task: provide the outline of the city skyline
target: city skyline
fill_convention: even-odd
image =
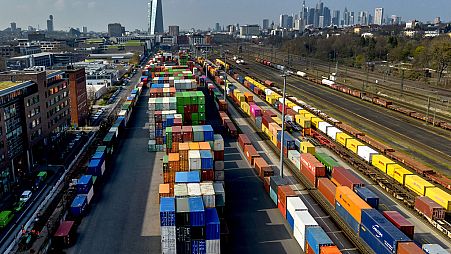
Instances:
[[[137,4],[141,8],[127,8],[125,3],[119,1],[115,4],[106,4],[106,0],[81,1],[53,0],[39,0],[34,3],[26,4],[10,1],[2,4],[8,12],[0,14],[0,29],[2,30],[10,26],[10,22],[15,22],[19,28],[26,29],[29,25],[45,31],[47,18],[52,14],[54,15],[54,31],[62,30],[67,31],[70,27],[79,28],[86,26],[93,31],[107,31],[107,24],[117,22],[123,24],[127,30],[139,29],[147,31],[147,1],[141,0]],[[288,0],[275,6],[266,7],[273,2],[266,0],[251,0],[244,2],[237,2],[241,8],[236,8],[237,5],[231,4],[224,5],[221,12],[214,12],[202,11],[206,6],[199,0],[193,0],[181,2],[176,0],[165,0],[163,12],[165,23],[164,29],[167,30],[169,25],[179,25],[182,30],[193,28],[200,29],[205,29],[218,22],[222,25],[233,24],[260,24],[262,19],[266,18],[277,23],[281,14],[295,14],[300,12],[302,1],[294,0]],[[397,1],[383,0],[373,4],[369,1],[363,2],[355,0],[332,0],[323,2],[331,11],[336,10],[343,12],[345,7],[354,12],[367,11],[373,15],[375,8],[380,7],[384,8],[384,18],[394,15],[400,16],[404,21],[414,19],[424,22],[433,21],[438,15],[444,23],[451,21],[451,14],[447,10],[451,9],[451,1],[443,0],[436,0],[433,4],[418,0],[413,0],[408,4],[413,8],[407,8]],[[208,6],[223,6],[222,1],[212,0]],[[119,15],[98,15],[100,9],[105,13],[114,13],[120,10]],[[318,1],[306,1],[306,7],[314,7]],[[19,20],[14,14],[19,12],[23,14]],[[254,10],[250,16],[247,10]]]

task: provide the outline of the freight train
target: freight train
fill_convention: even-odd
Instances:
[[[232,87],[228,93],[235,105],[245,114],[250,117],[261,131],[269,136],[271,142],[280,149],[284,149],[284,153],[295,166],[324,196],[331,204],[345,221],[363,241],[367,243],[376,253],[421,253],[421,249],[410,240],[413,235],[413,225],[406,223],[404,218],[393,212],[382,214],[376,210],[380,199],[364,185],[350,170],[336,166],[326,155],[314,152],[314,146],[308,142],[300,142],[282,130],[279,124],[274,120],[275,114],[269,110],[263,110],[254,103],[251,94]],[[296,223],[299,219],[294,219],[289,209],[290,205],[287,197],[297,197],[282,177],[272,176],[273,170],[261,170],[268,167],[266,161],[259,162],[261,158],[254,150],[250,141],[244,134],[239,134],[239,145],[259,176],[264,180],[265,188],[273,201],[287,220],[292,228],[295,228]],[[298,223],[306,230],[310,227],[316,227],[314,219],[310,221],[308,212],[302,216],[303,220]],[[374,228],[382,228],[393,238],[380,240],[378,236],[379,232]],[[423,206],[417,205],[416,210],[425,212],[429,211],[431,207],[423,204]],[[299,234],[295,229],[293,233],[301,246],[305,251],[304,240],[298,240]],[[417,202],[424,199],[432,202],[437,209],[437,204],[427,197],[420,197]],[[281,144],[281,135],[285,135],[285,142]],[[280,202],[281,196],[285,202],[285,206]],[[213,85],[209,88],[213,91],[217,90]],[[305,151],[301,155],[298,150]],[[305,119],[301,124],[306,125]],[[300,203],[298,208],[304,207]],[[443,212],[445,208],[438,208]],[[350,209],[349,204],[354,205]]]
[[[417,203],[413,199],[411,204],[418,212],[426,217],[432,224],[451,237],[451,228],[448,222],[443,220],[445,213],[450,211],[451,198],[449,194],[418,176],[400,164],[389,158],[398,158],[400,154],[392,149],[376,141],[353,128],[331,117],[290,95],[286,101],[286,114],[294,118],[299,125],[305,129],[311,128],[310,133],[315,137],[319,139],[320,143],[329,142],[327,138],[322,138],[322,133],[331,139],[335,141],[336,145],[340,145],[349,150],[357,156],[395,180],[401,185],[410,190],[415,195],[424,196],[429,199],[432,211],[437,211],[438,216],[433,216]],[[282,101],[280,89],[273,87],[274,83],[268,80],[264,82],[249,76],[243,77],[231,70],[230,73],[241,83],[256,95],[264,99],[271,105],[280,111]],[[244,91],[235,91],[229,88],[229,93],[234,101],[245,112],[253,118],[258,126],[261,126],[262,131],[269,136],[271,141],[280,148],[280,144],[277,144],[277,136],[275,139],[274,129],[279,130],[280,124],[275,123],[278,127],[271,126],[271,131],[269,125],[265,128],[263,123],[276,122],[271,117],[262,117],[261,124],[255,114],[250,111],[251,106],[246,106],[244,103],[252,104],[248,100],[249,96],[244,96]],[[421,175],[426,176],[432,171],[420,170]],[[408,166],[419,164],[413,163],[411,158]],[[402,161],[407,164],[404,156]],[[254,108],[252,112],[259,112]],[[212,71],[213,75],[218,72]],[[449,184],[445,187],[449,188]]]
[[[446,130],[451,130],[451,123],[435,120],[435,123],[433,117],[425,115],[425,114],[411,110],[396,104],[392,101],[378,97],[378,96],[354,88],[350,88],[342,84],[339,84],[335,81],[326,78],[318,79],[308,76],[305,72],[299,71],[295,71],[296,76],[303,78],[321,85],[327,86],[333,89],[350,95],[380,106],[399,112],[403,114],[419,120],[425,121],[436,126],[438,126]],[[282,70],[280,65],[276,64],[260,58],[256,58],[256,62],[260,63],[267,66],[272,67],[279,70]]]

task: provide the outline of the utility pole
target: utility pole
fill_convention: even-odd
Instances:
[[[225,69],[224,76],[224,100],[226,100],[227,96],[226,98],[227,92],[226,93],[227,88],[227,69],[226,56],[226,52],[224,48],[224,71]]]
[[[404,80],[404,69],[402,69],[402,74],[400,87],[401,91],[401,98],[403,96],[403,92]]]
[[[428,94],[428,102],[426,116],[426,123],[427,125],[427,120],[429,116],[430,104],[430,97]]]
[[[438,103],[438,91],[434,91],[436,92],[435,104],[436,104],[435,106],[433,120],[433,126],[435,126],[435,120],[437,111]]]
[[[284,156],[283,152],[284,148],[284,139],[285,121],[285,109],[286,91],[286,79],[288,74],[284,71],[283,72],[282,76],[284,80],[283,87],[283,97],[282,116],[282,126],[281,141],[280,160],[280,175],[283,179],[283,171],[284,165],[283,160]]]

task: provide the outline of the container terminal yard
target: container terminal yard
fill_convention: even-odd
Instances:
[[[62,213],[57,217],[58,225],[48,232],[47,241],[34,249],[46,248],[53,252],[80,253],[360,253],[448,253],[451,249],[451,228],[450,224],[451,198],[443,170],[434,169],[442,181],[412,167],[418,165],[416,158],[429,156],[422,149],[429,145],[436,156],[426,163],[435,166],[450,164],[447,129],[431,130],[379,106],[358,102],[353,98],[335,94],[319,85],[303,84],[293,77],[288,77],[287,98],[282,98],[280,71],[248,58],[245,65],[214,58],[206,59],[182,52],[156,52],[142,68],[140,82],[132,85],[130,93],[108,132],[97,140],[87,155],[84,174],[70,185],[71,194],[62,200]],[[418,147],[418,152],[410,152],[413,157],[401,162],[398,156],[389,156],[390,149],[380,150],[385,147],[376,138],[397,150],[409,151],[400,140],[400,136]],[[374,139],[355,134],[359,131],[371,135]]]

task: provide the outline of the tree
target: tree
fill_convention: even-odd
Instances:
[[[130,60],[129,59],[129,64],[131,65],[135,65],[139,64],[140,60],[140,57],[138,53],[134,53]]]
[[[365,56],[362,54],[360,54],[356,56],[355,59],[354,64],[355,66],[360,68],[361,67],[362,67],[365,62]]]
[[[445,37],[439,37],[441,38],[437,38],[432,41],[430,50],[431,54],[431,63],[433,68],[437,70],[438,76],[438,82],[441,82],[442,77],[444,72],[448,67],[451,62],[451,40]]]

